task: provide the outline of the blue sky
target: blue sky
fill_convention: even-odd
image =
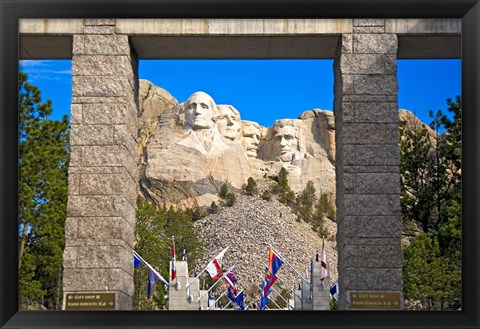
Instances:
[[[201,90],[210,94],[218,104],[231,104],[239,110],[243,119],[255,121],[264,126],[271,126],[276,119],[295,118],[304,111],[316,108],[333,110],[333,60],[141,60],[139,64],[139,78],[148,80],[170,92],[180,102],[185,101],[192,92]],[[429,109],[446,111],[446,99],[461,95],[461,60],[398,60],[399,107],[411,110],[425,122],[429,123],[428,113]],[[44,100],[51,99],[53,103],[53,113],[51,118],[56,119],[70,112],[71,92],[71,61],[67,60],[20,61],[20,71],[28,74],[30,83],[39,87]]]

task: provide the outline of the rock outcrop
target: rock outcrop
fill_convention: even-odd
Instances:
[[[184,103],[180,104],[166,91],[142,79],[140,87],[140,102],[141,110],[139,122],[139,154],[141,158],[140,179],[140,188],[144,197],[158,204],[183,208],[209,206],[225,181],[233,188],[239,190],[243,188],[250,176],[256,179],[268,176],[277,175],[282,167],[288,170],[291,188],[297,193],[303,190],[309,180],[314,181],[317,191],[335,196],[334,141],[333,115],[330,111],[314,110],[305,112],[296,119],[277,120],[271,128],[263,127],[254,122],[241,120],[241,110],[227,104],[219,105],[207,94],[200,92],[195,93]]]

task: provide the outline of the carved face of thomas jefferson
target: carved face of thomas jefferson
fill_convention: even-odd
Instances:
[[[214,127],[214,118],[216,114],[216,105],[213,99],[207,94],[203,92],[197,92],[192,94],[189,98],[185,103],[184,107],[186,124],[195,130],[200,129],[208,129]]]
[[[233,141],[238,135],[241,127],[240,114],[233,106],[227,105],[219,105],[220,114],[216,121],[217,127],[220,133],[225,137]]]

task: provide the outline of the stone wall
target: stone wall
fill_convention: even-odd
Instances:
[[[398,120],[396,62],[398,43],[396,34],[385,33],[385,23],[383,19],[353,19],[353,34],[343,34],[339,42],[335,62],[335,102],[334,106],[336,134],[337,221],[338,225],[337,238],[339,257],[339,309],[352,309],[350,302],[350,294],[354,291],[385,291],[402,292],[402,252],[400,242],[402,225],[399,199],[400,189],[400,176],[399,172],[400,152],[398,144]]]
[[[115,34],[115,20],[111,19],[84,19],[83,33],[73,35],[71,129],[71,159],[69,167],[69,184],[68,217],[66,221],[66,245],[64,253],[64,294],[71,292],[116,292],[116,310],[131,310],[131,297],[133,293],[133,270],[132,253],[138,178],[136,158],[136,145],[138,97],[137,59],[130,46],[128,36]]]

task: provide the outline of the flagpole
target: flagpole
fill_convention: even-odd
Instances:
[[[219,282],[234,268],[235,268],[236,265],[233,265],[229,270],[224,273],[226,274],[224,274],[218,279],[217,280],[206,292],[206,294],[200,297],[198,300],[198,302],[205,297],[205,295],[209,295],[208,294],[208,292]]]
[[[287,303],[287,308],[290,308],[291,307],[288,301],[282,296],[281,295],[272,285],[272,290],[276,292],[276,293],[281,299]]]
[[[233,302],[231,301],[230,301],[221,309],[223,310],[227,307]]]
[[[279,252],[272,247],[271,245],[266,242],[263,243],[268,246],[274,251],[281,260],[287,264],[297,275],[301,277],[303,281],[304,281],[309,285],[310,289],[312,288],[310,283],[292,266],[285,258],[281,256]]]
[[[296,294],[294,289],[290,288],[290,287],[282,278],[277,275],[276,275],[278,280],[284,284],[285,284],[286,287],[296,296],[301,299],[301,296],[300,296]]]
[[[193,282],[197,279],[201,276],[200,275],[204,273],[208,267],[208,265],[211,263],[209,262],[205,268],[198,274],[197,275],[192,281],[192,282],[190,282],[186,288],[188,289]],[[216,254],[217,256],[224,250],[226,251],[229,247],[227,245],[227,247],[218,253]],[[215,259],[216,256],[213,258]]]
[[[271,302],[272,300],[272,304],[273,302],[277,307],[278,309],[282,309],[281,308],[273,299],[269,299]]]
[[[226,290],[214,301],[214,305],[216,305],[216,304],[220,298],[224,295],[225,295],[226,292],[227,294],[227,290]],[[208,310],[212,307],[208,307],[207,310]]]
[[[139,259],[139,260],[153,272],[162,282],[168,286],[169,286],[169,284],[152,266],[147,262],[134,250],[133,249],[134,255],[136,255]]]

